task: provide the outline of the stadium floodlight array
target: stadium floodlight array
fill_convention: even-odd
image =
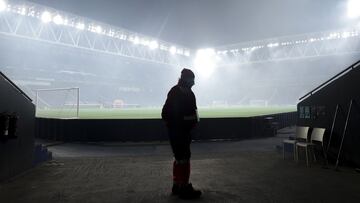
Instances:
[[[246,42],[218,47],[216,49],[216,54],[222,58],[222,65],[230,65],[252,63],[286,60],[314,57],[360,53],[360,28],[353,28],[341,31],[334,31],[313,33],[288,36],[277,38]]]
[[[181,59],[185,59],[185,61],[189,61],[191,57],[191,52],[188,48],[170,43],[121,28],[102,23],[83,17],[78,16],[33,3],[22,1],[8,1],[0,0],[0,16],[3,20],[0,21],[0,33],[2,34],[33,39],[43,41],[52,42],[58,44],[80,48],[90,49],[94,51],[100,51],[105,53],[121,55],[127,57],[147,60],[174,65],[174,60],[166,59],[172,57],[179,56],[175,63],[181,62]],[[100,50],[94,45],[95,41],[89,35],[92,34],[101,35],[104,41]],[[78,39],[81,34],[89,42],[89,46],[79,45]],[[50,29],[53,35],[53,39],[44,38],[43,32]],[[28,31],[18,32],[22,25]],[[65,37],[71,38],[70,43],[65,40],[63,35],[70,35]],[[115,50],[107,49],[108,46],[113,46]],[[20,17],[24,17],[20,20],[16,20]]]

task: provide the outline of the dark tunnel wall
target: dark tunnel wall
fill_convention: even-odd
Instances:
[[[328,142],[333,120],[335,113],[337,103],[341,107],[334,126],[334,132],[332,138],[329,152],[331,157],[336,158],[340,144],[351,99],[355,100],[351,112],[347,130],[344,140],[343,151],[340,161],[349,161],[358,165],[360,165],[360,105],[360,67],[356,67],[323,88],[316,92],[311,96],[305,99],[298,104],[298,112],[299,114],[298,125],[314,127],[325,127],[327,132],[326,134],[325,141],[326,145]]]
[[[0,113],[5,114],[11,114],[15,113],[18,117],[17,124],[16,138],[10,139],[3,139],[4,135],[0,141],[0,181],[10,178],[28,169],[32,166],[33,157],[34,141],[35,108],[31,101],[25,96],[13,85],[0,73]]]

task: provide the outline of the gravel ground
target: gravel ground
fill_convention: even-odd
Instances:
[[[168,202],[184,202],[176,197],[170,195],[171,184],[172,160],[170,148],[166,143],[158,144],[134,144],[112,143],[90,144],[72,143],[48,147],[55,155],[55,160],[40,165],[24,174],[6,182],[0,183],[0,203],[31,202],[37,203],[50,202]],[[314,164],[308,169],[303,161],[296,165],[291,159],[283,160],[282,154],[277,151],[275,146],[281,143],[281,137],[263,139],[231,142],[219,142],[193,143],[192,173],[191,178],[193,185],[203,191],[202,198],[193,202],[360,202],[360,174],[349,168],[343,168],[341,172],[337,172],[331,169],[323,169],[320,164]]]

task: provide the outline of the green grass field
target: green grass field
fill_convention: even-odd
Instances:
[[[275,107],[216,107],[199,108],[199,114],[200,118],[218,118],[241,117],[249,117],[272,114],[289,112],[296,111],[296,106],[277,107],[279,106]],[[161,116],[161,108],[135,108],[133,109],[80,109],[80,119],[159,119]],[[67,118],[76,117],[76,110],[54,109],[52,110],[38,110],[36,114],[37,117],[58,118]]]

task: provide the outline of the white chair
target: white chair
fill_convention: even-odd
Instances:
[[[285,160],[285,144],[289,144],[293,145],[294,150],[293,151],[294,160],[296,160],[297,156],[296,155],[296,143],[299,141],[307,141],[309,127],[301,126],[297,126],[296,129],[296,133],[294,139],[289,139],[283,140],[283,157]]]
[[[297,142],[296,145],[296,160],[298,161],[299,158],[298,147],[302,147],[305,148],[306,158],[307,167],[309,167],[309,151],[307,150],[311,149],[312,154],[313,152],[314,159],[316,162],[316,157],[314,151],[314,147],[316,144],[316,142],[321,143],[322,149],[325,156],[325,153],[323,145],[323,139],[325,131],[325,128],[315,128],[312,130],[311,137],[311,141],[309,142]],[[326,159],[326,156],[325,157]]]

